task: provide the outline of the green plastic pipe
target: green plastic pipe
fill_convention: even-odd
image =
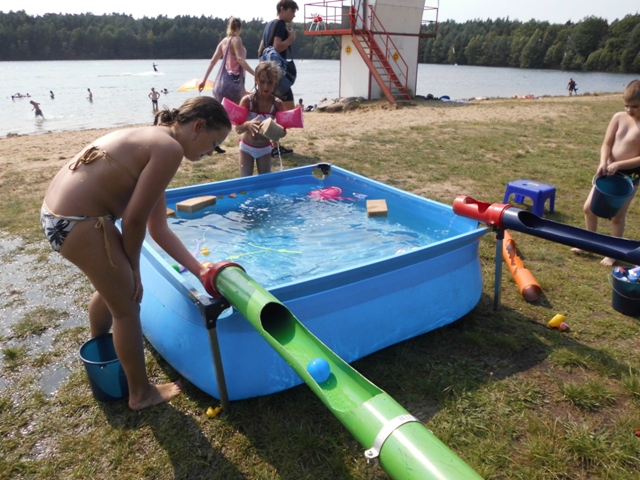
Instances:
[[[239,265],[228,262],[220,262],[212,267],[205,283],[208,292],[216,296],[222,296],[245,317],[260,334],[296,372],[334,415],[350,432],[366,450],[365,457],[369,460],[377,460],[385,472],[395,480],[472,480],[481,478],[478,474],[390,396],[370,382],[345,362],[311,333],[284,305],[247,275]],[[326,381],[318,383],[307,370],[308,362],[319,357],[327,361],[331,373]]]

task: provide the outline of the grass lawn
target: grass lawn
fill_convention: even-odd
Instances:
[[[600,255],[572,255],[568,247],[512,231],[525,266],[533,272],[544,292],[541,299],[529,304],[519,294],[507,268],[503,269],[501,310],[493,310],[495,241],[490,233],[480,243],[484,293],[476,309],[454,324],[380,351],[354,363],[353,367],[389,394],[486,479],[594,479],[627,480],[640,478],[640,439],[633,433],[640,428],[640,320],[617,313],[611,306],[610,269],[599,264]],[[94,401],[80,361],[76,362],[70,376],[55,395],[47,395],[36,380],[45,368],[73,352],[88,338],[88,327],[59,328],[67,312],[44,304],[28,313],[1,340],[3,357],[0,368],[0,479],[100,478],[147,479],[387,479],[382,469],[365,461],[362,448],[305,385],[278,394],[232,403],[232,410],[210,420],[204,411],[220,402],[187,383],[184,393],[170,404],[132,413],[123,402],[105,404]],[[618,96],[492,101],[481,104],[489,116],[493,108],[509,108],[516,114],[499,121],[452,121],[402,127],[391,124],[388,130],[340,136],[322,144],[312,131],[287,142],[297,153],[284,159],[286,168],[325,161],[397,187],[449,204],[461,193],[486,202],[501,202],[507,182],[526,177],[557,186],[556,211],[544,215],[555,221],[583,227],[582,207],[595,173],[600,145],[611,115],[623,107]],[[0,232],[22,239],[18,253],[48,258],[37,223],[20,223],[16,218],[36,218],[43,192],[5,187],[24,180],[21,174],[0,168]],[[236,176],[236,167],[212,169],[215,157],[181,171],[171,186],[212,181]],[[516,115],[523,102],[535,102],[567,112],[552,118],[532,118]],[[150,346],[146,359],[151,378],[163,381],[177,376]],[[637,199],[630,208],[625,238],[640,239],[640,206]],[[64,273],[77,290],[77,308],[84,308],[91,287],[77,274]],[[51,350],[35,353],[25,346],[48,332],[53,338]],[[565,315],[571,331],[562,333],[546,325],[557,312]],[[0,308],[10,308],[24,292],[6,292],[0,298]],[[610,222],[602,220],[602,233],[610,233]]]

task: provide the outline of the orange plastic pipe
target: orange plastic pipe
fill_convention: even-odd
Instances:
[[[509,232],[505,230],[502,250],[503,258],[509,269],[512,275],[521,295],[528,301],[534,301],[540,298],[542,291],[540,286],[531,272],[525,268],[520,258],[516,252],[516,244]]]

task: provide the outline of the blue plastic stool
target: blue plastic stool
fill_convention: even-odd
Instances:
[[[515,203],[523,203],[525,197],[531,198],[533,202],[533,206],[532,210],[535,215],[542,217],[544,212],[544,204],[548,198],[550,202],[549,212],[554,212],[555,197],[556,189],[554,186],[541,183],[530,180],[520,179],[508,183],[506,188],[503,203],[508,203],[509,198],[513,193]]]

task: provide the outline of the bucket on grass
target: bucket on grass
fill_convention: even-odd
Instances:
[[[110,333],[95,337],[86,342],[80,347],[79,355],[84,364],[93,395],[97,400],[105,402],[113,401],[122,399],[128,396],[128,386],[126,377],[120,361],[118,360],[113,342],[113,335]]]
[[[610,275],[610,282],[612,286],[612,307],[617,311],[626,315],[633,316],[640,316],[640,283],[625,281],[613,275]]]
[[[613,218],[631,195],[634,189],[632,181],[629,177],[623,174],[618,174],[610,176],[601,176],[594,179],[594,188],[590,206],[591,210],[596,216],[609,219]]]

